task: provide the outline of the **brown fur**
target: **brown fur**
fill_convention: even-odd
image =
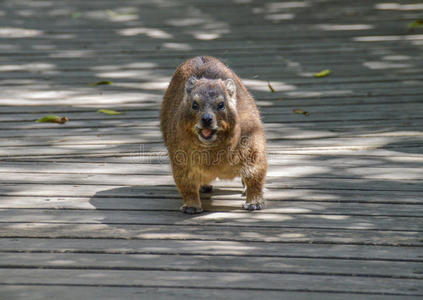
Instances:
[[[182,211],[188,213],[197,213],[202,211],[199,191],[201,186],[207,185],[216,178],[229,179],[240,176],[246,187],[246,203],[243,207],[250,210],[261,209],[263,201],[263,187],[267,170],[266,147],[266,141],[260,116],[254,100],[235,73],[216,58],[203,56],[189,59],[178,67],[173,76],[164,97],[161,112],[161,128],[166,146],[168,150],[175,182],[183,199]],[[202,129],[209,128],[217,128],[210,141],[205,140]],[[205,112],[213,119],[209,127],[204,127]],[[226,107],[222,110],[217,106],[222,100]],[[199,105],[198,111],[193,105],[195,100]]]

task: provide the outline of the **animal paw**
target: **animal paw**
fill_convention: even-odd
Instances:
[[[256,210],[260,210],[264,207],[264,203],[262,202],[258,202],[254,203],[243,203],[242,208],[245,210],[252,211]]]
[[[213,186],[211,185],[202,185],[200,188],[200,193],[211,193],[213,189]]]
[[[192,207],[183,205],[180,209],[183,213],[188,214],[198,214],[202,212],[203,212],[202,208],[196,207]]]

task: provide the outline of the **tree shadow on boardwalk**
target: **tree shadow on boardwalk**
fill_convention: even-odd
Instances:
[[[201,1],[164,1],[144,3],[131,1],[3,1],[0,13],[0,82],[2,86],[0,116],[0,186],[1,252],[8,255],[0,267],[4,271],[0,283],[47,289],[55,286],[72,288],[84,286],[98,292],[108,283],[110,288],[143,290],[148,283],[162,290],[170,286],[173,290],[213,292],[255,291],[267,299],[271,293],[304,293],[323,297],[328,290],[331,295],[407,295],[420,293],[422,230],[422,105],[421,101],[422,39],[420,29],[407,32],[406,25],[420,16],[421,4],[382,4],[374,2],[310,1],[283,2],[267,1]],[[214,194],[203,198],[207,212],[189,217],[177,211],[181,203],[166,160],[160,161],[165,152],[158,126],[158,113],[163,93],[175,68],[188,57],[206,54],[221,58],[238,74],[257,100],[267,132],[270,165],[266,187],[267,209],[249,214],[239,209],[242,200],[240,182],[218,183]],[[70,121],[64,125],[34,123],[35,119],[51,113],[69,116]],[[116,117],[95,113],[99,108],[111,108],[125,113]],[[329,67],[331,76],[315,79],[314,74]],[[112,80],[112,85],[88,86],[94,82]],[[308,115],[293,113],[296,109],[307,111]]]

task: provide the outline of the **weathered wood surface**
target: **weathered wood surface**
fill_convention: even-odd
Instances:
[[[95,1],[5,0],[0,8],[0,299],[83,299],[420,299],[423,295],[423,96],[423,28],[407,29],[408,24],[422,18],[423,4],[416,0],[387,3],[379,1],[263,1],[259,0]],[[240,180],[216,182],[213,194],[203,195],[205,214],[187,217],[177,211],[181,201],[173,182],[157,119],[162,96],[175,68],[186,58],[205,54],[219,57],[234,69],[254,95],[261,111],[268,139],[269,169],[266,189],[267,209],[249,214],[239,209],[243,200]],[[33,122],[46,114],[66,115],[71,121],[62,125]],[[115,117],[96,113],[99,108],[110,108],[124,113]],[[333,74],[324,78],[313,78],[314,73],[329,68]],[[92,87],[88,85],[103,80],[113,81],[112,85]],[[310,116],[295,114],[293,109],[308,111]],[[276,92],[269,92],[269,81]]]

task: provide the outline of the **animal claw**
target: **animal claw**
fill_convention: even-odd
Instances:
[[[197,214],[203,212],[203,210],[202,209],[198,207],[182,206],[181,209],[182,212],[186,214]]]
[[[245,210],[251,211],[260,210],[264,207],[264,204],[262,203],[243,203],[242,208]]]

